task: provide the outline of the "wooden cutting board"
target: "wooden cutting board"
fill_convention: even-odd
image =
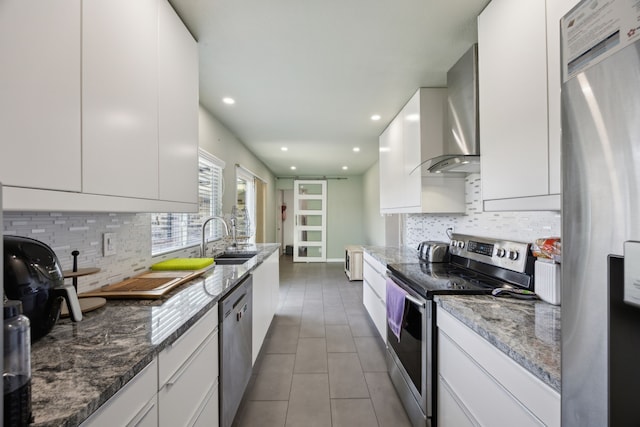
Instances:
[[[211,267],[199,270],[191,271],[169,271],[151,272],[140,275],[115,284],[107,285],[97,290],[77,295],[81,297],[125,298],[146,299],[151,299],[158,298],[176,287],[185,283],[199,276]]]

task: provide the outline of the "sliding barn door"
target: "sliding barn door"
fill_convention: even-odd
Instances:
[[[326,200],[327,182],[322,180],[294,180],[294,262],[326,262]]]

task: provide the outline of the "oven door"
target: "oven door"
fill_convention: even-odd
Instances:
[[[406,313],[399,341],[387,324],[387,339],[391,365],[390,374],[414,425],[416,424],[415,419],[419,414],[426,426],[430,424],[432,413],[432,369],[433,363],[432,348],[432,319],[433,301],[427,300],[418,294],[396,277],[390,276],[392,280],[407,292],[408,296],[405,302]],[[401,377],[396,379],[391,371],[397,369],[397,374]],[[419,408],[420,414],[414,412]]]

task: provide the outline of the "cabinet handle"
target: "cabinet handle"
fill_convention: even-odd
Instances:
[[[174,385],[179,379],[186,371],[195,358],[202,352],[205,346],[209,344],[209,343],[218,332],[211,333],[209,336],[189,357],[173,375],[167,380],[166,385],[167,387]]]
[[[148,402],[135,416],[127,425],[127,427],[134,427],[138,425],[156,405],[157,396],[154,396],[153,399]]]

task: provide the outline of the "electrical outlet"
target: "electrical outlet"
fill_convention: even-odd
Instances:
[[[103,233],[103,256],[107,256],[116,255],[117,252],[116,247],[116,238],[115,233]]]

